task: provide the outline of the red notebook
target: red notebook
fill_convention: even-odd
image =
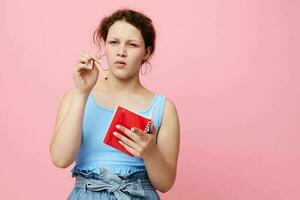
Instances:
[[[108,145],[123,152],[130,156],[134,156],[129,152],[118,142],[120,140],[114,134],[113,136],[113,132],[117,132],[126,137],[130,139],[127,135],[115,127],[118,123],[119,124],[125,127],[130,130],[132,127],[136,127],[144,131],[145,132],[149,133],[151,124],[151,120],[153,112],[155,105],[153,106],[151,111],[150,116],[146,116],[128,109],[117,105],[115,109],[110,123],[105,136],[103,140],[103,143]]]

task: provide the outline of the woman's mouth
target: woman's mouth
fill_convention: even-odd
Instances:
[[[117,61],[114,63],[118,66],[117,67],[121,68],[125,66],[127,64],[123,61]]]

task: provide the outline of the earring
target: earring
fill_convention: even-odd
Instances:
[[[141,75],[143,75],[147,74],[148,64],[150,67],[150,72],[152,69],[152,65],[147,61],[143,62],[147,64],[146,67],[146,69],[144,73],[143,70],[143,66],[145,65],[142,65],[141,70]]]

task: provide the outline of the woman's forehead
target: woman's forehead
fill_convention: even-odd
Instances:
[[[109,29],[107,38],[110,39],[123,39],[135,41],[140,41],[142,40],[142,36],[140,30],[139,30],[135,27],[129,23],[124,21],[118,21],[114,23]]]

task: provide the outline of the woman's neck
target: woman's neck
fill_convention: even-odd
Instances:
[[[108,79],[102,79],[100,85],[100,87],[107,91],[111,92],[113,94],[123,94],[128,95],[133,94],[137,94],[143,87],[140,82],[140,80],[138,74],[131,77],[127,79],[119,79],[112,75],[113,74],[108,73],[107,78]]]

